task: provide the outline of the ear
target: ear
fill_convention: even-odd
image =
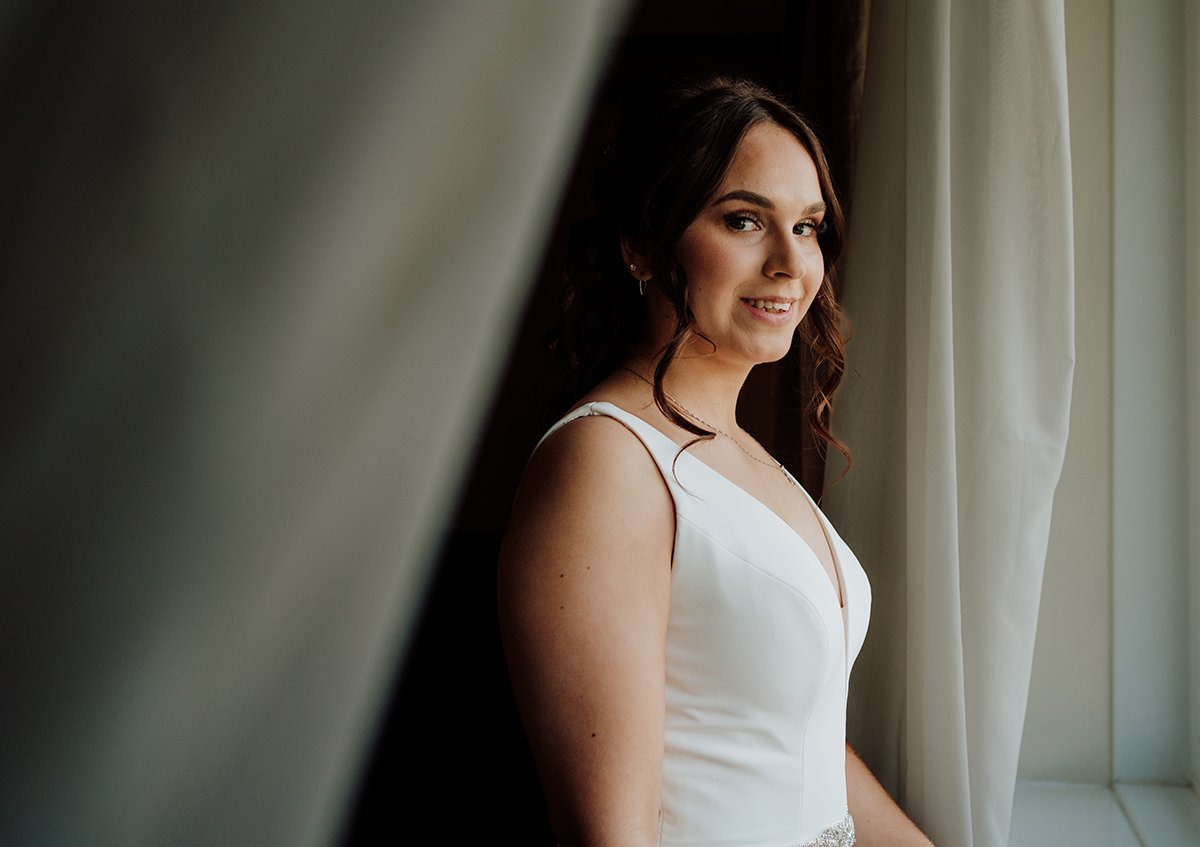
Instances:
[[[635,279],[642,280],[648,279],[651,274],[650,270],[651,266],[649,257],[635,248],[627,238],[621,238],[621,249],[626,269]]]

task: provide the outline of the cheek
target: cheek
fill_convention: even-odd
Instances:
[[[720,275],[722,269],[729,261],[727,248],[716,239],[694,236],[686,237],[680,241],[677,251],[678,260],[689,280],[702,284],[712,277]]]
[[[815,297],[824,281],[825,269],[822,255],[819,250],[807,258],[806,281],[810,281],[806,287],[811,293],[811,297]]]

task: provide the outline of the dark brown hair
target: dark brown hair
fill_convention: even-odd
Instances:
[[[645,321],[645,304],[620,254],[622,238],[651,261],[652,279],[675,310],[676,326],[653,375],[654,397],[661,412],[675,424],[703,439],[714,435],[685,415],[663,390],[664,377],[678,353],[692,337],[700,336],[685,297],[687,282],[676,258],[676,247],[685,230],[713,198],[746,132],[767,121],[792,133],[814,160],[826,209],[823,231],[818,235],[826,273],[818,293],[797,332],[811,351],[810,398],[805,415],[819,447],[833,446],[849,461],[849,451],[830,433],[831,397],[845,371],[841,312],[834,297],[833,268],[841,250],[845,223],[823,148],[810,126],[799,114],[766,89],[744,80],[721,77],[635,102],[628,109],[615,140],[601,149],[594,173],[595,215],[571,228],[563,315],[553,347],[568,371],[572,401],[593,388],[628,357]]]

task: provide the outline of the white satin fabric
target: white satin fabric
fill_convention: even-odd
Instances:
[[[871,645],[864,651],[850,706],[851,735],[858,749],[937,845],[1006,847],[1053,498],[1065,451],[1074,361],[1073,236],[1063,7],[1055,2],[890,1],[872,4],[870,42],[843,302],[853,328],[846,383],[836,399],[835,431],[855,452],[854,470],[823,501],[868,564],[879,606]]]
[[[574,410],[549,431],[586,415],[605,415],[617,419],[641,440],[659,468],[675,502],[676,526],[666,657],[666,726],[661,795],[661,844],[673,847],[776,847],[806,843],[846,817],[845,752],[846,695],[850,670],[865,637],[872,596],[863,568],[822,514],[821,519],[833,550],[845,603],[840,609],[837,591],[814,552],[780,516],[642,419],[611,404],[597,401]]]

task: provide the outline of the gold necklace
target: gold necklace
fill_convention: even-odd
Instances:
[[[689,417],[701,425],[725,437],[735,445],[740,451],[753,460],[764,466],[780,472],[789,483],[798,486],[799,484],[780,462],[771,457],[773,464],[765,461],[749,451],[732,435],[706,421],[687,408],[676,398],[664,390],[664,394]],[[652,387],[653,383],[641,374],[622,364],[619,367]]]

